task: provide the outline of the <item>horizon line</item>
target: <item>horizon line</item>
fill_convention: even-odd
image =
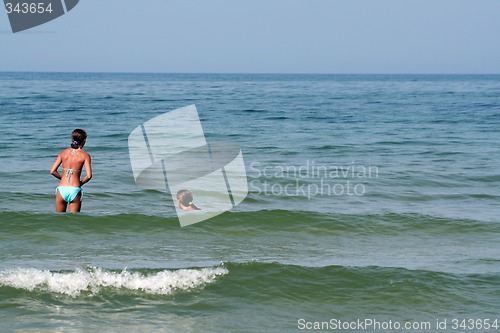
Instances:
[[[383,76],[383,75],[406,76],[433,76],[431,75],[440,76],[486,76],[490,75],[493,76],[500,75],[500,73],[446,73],[442,72],[428,73],[412,73],[410,72],[406,73],[386,72],[388,73],[378,72],[372,73],[366,72],[364,73],[360,72],[344,73],[300,72],[174,72],[160,71],[156,72],[144,71],[49,71],[25,70],[18,71],[4,70],[0,70],[0,73],[29,73],[62,74],[155,74],[178,75],[329,75],[333,76],[336,75],[340,76],[357,75],[378,75]]]

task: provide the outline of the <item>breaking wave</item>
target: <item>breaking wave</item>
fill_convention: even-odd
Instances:
[[[54,272],[32,268],[18,268],[0,271],[0,286],[10,287],[23,290],[57,293],[75,297],[84,293],[97,294],[104,288],[110,288],[118,290],[138,291],[150,294],[169,295],[177,291],[186,291],[199,288],[215,282],[217,278],[228,273],[227,269],[223,267],[191,269],[165,270],[153,272],[144,272],[123,270],[119,271],[110,271],[97,267],[92,267],[68,272]]]

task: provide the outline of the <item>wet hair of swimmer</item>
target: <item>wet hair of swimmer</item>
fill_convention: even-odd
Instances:
[[[72,136],[72,139],[71,148],[76,149],[78,149],[80,145],[84,143],[87,137],[87,136],[86,132],[82,129],[75,129],[72,133],[71,138]]]
[[[184,207],[190,207],[195,210],[200,210],[193,202],[193,196],[191,192],[191,191],[184,189],[177,192],[177,198]]]

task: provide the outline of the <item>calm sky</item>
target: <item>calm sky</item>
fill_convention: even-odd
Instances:
[[[6,12],[0,12],[0,71],[182,72],[193,73],[219,72],[226,73],[500,73],[500,0],[235,0],[80,0],[79,4],[67,14],[51,22],[24,32],[12,34]]]

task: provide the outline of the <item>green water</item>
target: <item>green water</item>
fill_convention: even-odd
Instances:
[[[413,324],[411,331],[426,332],[485,331],[477,325],[500,320],[500,225],[499,174],[500,77],[494,76],[396,76],[90,74],[1,73],[0,82],[0,332],[125,332],[299,332],[327,322],[326,328],[335,331],[330,324],[378,321],[381,327],[343,329],[339,331],[398,331],[386,323]],[[181,229],[168,191],[141,190],[134,182],[127,147],[128,134],[140,124],[163,113],[196,102],[207,141],[230,141],[240,144],[245,162],[250,192],[245,201],[231,211],[201,223]],[[54,190],[58,182],[47,173],[58,152],[68,146],[68,134],[76,127],[84,127],[89,135],[85,149],[93,156],[94,179],[85,186],[82,214],[54,214]],[[475,319],[473,328],[453,324]]]

